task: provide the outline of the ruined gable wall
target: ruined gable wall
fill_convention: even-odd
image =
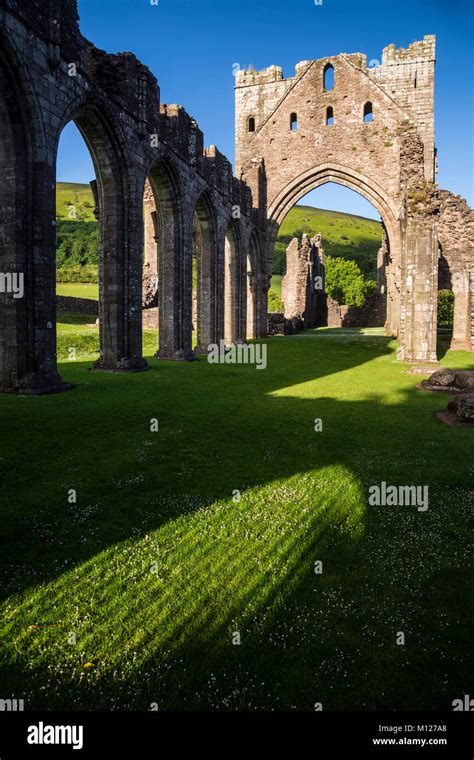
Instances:
[[[267,189],[267,208],[282,189],[305,172],[326,163],[342,165],[366,176],[398,203],[403,184],[412,176],[425,176],[427,161],[433,163],[433,98],[434,38],[430,37],[404,51],[389,46],[384,52],[382,66],[367,68],[366,56],[361,54],[341,55],[313,61],[304,61],[297,65],[294,77],[283,79],[281,68],[272,66],[261,72],[237,72],[235,86],[236,116],[236,165],[238,173],[250,159],[262,156],[265,162]],[[326,93],[323,87],[323,72],[327,64],[334,66],[334,88]],[[372,123],[363,123],[363,109],[366,102],[372,102],[374,118]],[[334,125],[326,126],[326,108],[333,107]],[[290,115],[297,113],[298,129],[292,133],[290,127]],[[255,133],[248,132],[248,118],[255,118]],[[418,72],[414,88],[413,72]]]

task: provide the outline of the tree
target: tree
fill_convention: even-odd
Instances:
[[[348,260],[338,257],[326,256],[326,265],[325,290],[328,296],[340,304],[350,306],[362,306],[366,300],[374,291],[376,287],[376,283],[372,279],[366,282],[359,267],[354,261]]]

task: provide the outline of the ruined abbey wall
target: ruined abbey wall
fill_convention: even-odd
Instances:
[[[439,206],[417,203],[422,183],[421,196],[433,194],[436,169],[434,137],[434,89],[435,37],[428,35],[404,49],[389,45],[383,50],[381,62],[367,62],[366,56],[358,52],[297,63],[294,76],[284,78],[281,67],[271,66],[262,71],[238,71],[235,82],[237,171],[267,208],[267,277],[271,275],[274,242],[279,226],[292,206],[309,191],[326,182],[336,182],[358,192],[371,202],[380,213],[384,234],[378,277],[387,296],[386,330],[400,340],[400,358],[407,362],[436,363],[436,334]],[[327,85],[327,71],[332,71],[334,80]],[[458,260],[460,254],[457,248],[451,257]],[[462,308],[467,320],[468,309],[466,303]]]
[[[71,120],[79,127],[92,155],[96,176],[93,186],[100,229],[99,297],[100,357],[94,368],[107,371],[140,371],[148,367],[142,355],[142,304],[149,306],[151,324],[158,322],[159,357],[188,360],[222,338],[227,344],[267,335],[267,299],[275,238],[281,221],[296,201],[313,188],[332,180],[357,191],[373,203],[381,215],[384,232],[379,278],[387,290],[387,331],[399,338],[402,361],[436,362],[436,297],[440,255],[446,276],[456,278],[456,341],[472,348],[473,322],[472,295],[472,213],[461,200],[436,189],[433,108],[435,41],[431,35],[405,49],[385,48],[379,66],[368,66],[364,54],[345,54],[298,64],[293,77],[284,78],[281,68],[272,66],[261,72],[239,71],[236,77],[236,177],[227,158],[214,146],[204,148],[204,137],[195,120],[179,105],[162,103],[156,77],[131,53],[108,54],[98,49],[80,34],[76,0],[2,0],[0,7],[0,236],[0,270],[3,285],[15,276],[25,278],[21,297],[4,287],[0,295],[0,388],[7,392],[46,393],[64,389],[56,364],[55,229],[56,155],[61,132]],[[325,87],[325,72],[334,72],[334,87]],[[197,280],[193,289],[193,261]]]
[[[244,340],[249,327],[253,337],[262,333],[263,319],[259,313],[264,296],[258,250],[259,222],[248,186],[233,176],[231,164],[214,146],[205,149],[202,131],[182,106],[162,104],[156,77],[130,53],[106,54],[80,35],[76,1],[48,2],[6,0],[0,4],[0,142],[4,171],[0,184],[2,246],[0,254],[0,270],[25,275],[25,295],[19,300],[7,292],[0,294],[0,385],[4,390],[40,393],[63,389],[56,367],[55,234],[55,169],[58,143],[63,127],[73,119],[87,142],[95,165],[97,214],[100,224],[100,357],[95,368],[112,371],[142,370],[147,367],[142,355],[142,256],[145,229],[146,249],[145,292],[150,292],[150,278],[157,273],[160,305],[159,356],[192,360],[192,279],[193,227],[200,230],[198,349],[224,337],[225,312],[231,313],[226,332],[230,341]],[[225,256],[232,278],[225,297]],[[252,277],[253,289],[247,289],[248,266]],[[148,192],[143,220],[144,187]]]

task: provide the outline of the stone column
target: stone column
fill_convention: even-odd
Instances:
[[[402,239],[402,251],[401,330],[399,355],[402,361],[412,363],[437,364],[436,344],[437,336],[437,259],[438,255],[437,236],[435,224],[430,213],[424,214],[408,215],[403,224]]]
[[[193,237],[193,248],[196,259],[197,271],[196,316],[195,322],[197,337],[195,349],[196,353],[207,353],[209,345],[217,342],[217,299],[216,295],[217,275],[217,249],[214,231],[211,227],[209,219],[203,219],[199,220],[196,215],[196,227]]]
[[[159,290],[158,294],[159,308],[159,349],[156,355],[158,358],[183,361],[195,358],[192,348],[192,223],[194,210],[189,203],[183,210],[182,202],[165,201],[161,204],[160,213],[159,268]]]
[[[143,208],[142,185],[137,179],[132,185],[129,181],[127,196],[122,198],[110,193],[107,187],[102,193],[104,208],[99,209],[100,222],[99,293],[100,356],[93,368],[100,371],[139,371],[147,369],[147,364],[142,355],[142,262],[143,240]]]
[[[468,351],[473,350],[473,346],[471,342],[474,331],[474,301],[473,297],[474,283],[474,273],[466,268],[452,274],[452,288],[454,295],[454,308],[453,329],[451,345],[451,349]]]
[[[237,250],[237,267],[238,307],[237,341],[241,342],[245,342],[247,334],[247,262],[249,251],[249,246],[248,241],[240,240]]]
[[[257,325],[256,302],[256,277],[252,269],[247,269],[246,276],[246,333],[245,337],[250,340],[257,338]]]
[[[2,292],[0,296],[0,390],[37,395],[58,392],[72,387],[62,381],[57,371],[56,356],[56,304],[55,231],[56,202],[55,193],[55,170],[45,162],[38,161],[26,167],[26,155],[23,159],[6,151],[0,209],[1,218],[2,244],[0,248],[0,271],[2,275]],[[9,123],[4,126],[7,141]]]

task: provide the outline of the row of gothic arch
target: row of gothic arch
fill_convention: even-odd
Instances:
[[[262,281],[258,232],[251,220],[251,191],[232,177],[230,165],[215,149],[198,150],[191,156],[191,146],[202,138],[194,122],[178,107],[166,115],[157,105],[158,140],[152,141],[147,124],[140,135],[135,115],[119,109],[81,75],[74,79],[59,69],[49,91],[50,110],[39,97],[35,75],[2,37],[0,60],[0,144],[2,224],[1,271],[22,272],[25,279],[25,298],[15,300],[9,293],[1,294],[0,325],[0,386],[3,390],[40,393],[63,389],[56,362],[55,224],[56,214],[56,160],[60,135],[67,124],[73,120],[87,144],[95,168],[95,201],[100,230],[99,295],[100,335],[100,356],[94,367],[108,371],[143,370],[147,365],[142,354],[142,279],[143,261],[154,261],[158,277],[159,330],[159,357],[192,360],[195,351],[205,351],[209,343],[242,341],[262,334],[264,320],[258,294]],[[144,190],[148,186],[153,197],[154,233],[146,238],[150,225],[144,217]],[[187,130],[185,143],[169,139],[181,122]],[[194,287],[195,312],[193,321],[193,258],[198,279]]]

